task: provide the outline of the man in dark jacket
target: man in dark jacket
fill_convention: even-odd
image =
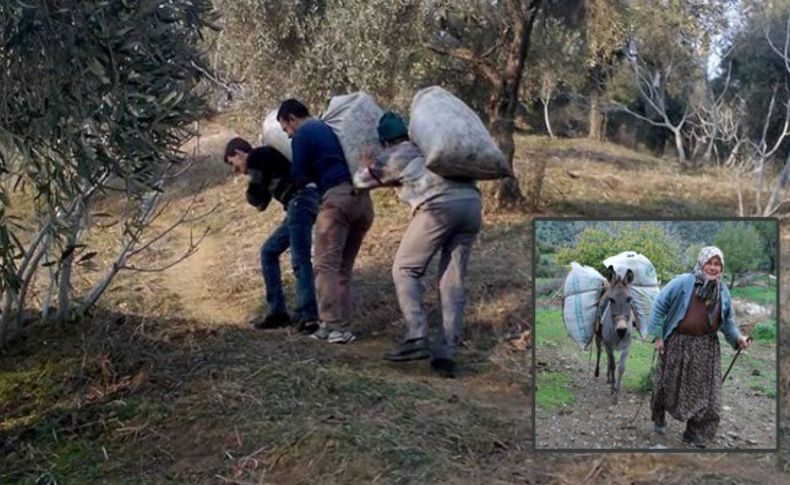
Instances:
[[[296,278],[297,311],[298,317],[297,325],[300,331],[311,333],[319,327],[311,258],[312,230],[318,211],[319,196],[315,184],[305,184],[298,188],[294,186],[291,174],[291,162],[277,150],[268,146],[254,148],[243,138],[234,138],[226,146],[224,161],[233,166],[236,171],[248,174],[250,178],[246,193],[247,201],[261,211],[265,210],[273,198],[282,204],[286,212],[284,220],[262,245],[260,256],[268,306],[268,314],[251,322],[258,328],[274,328],[290,325],[283,292],[279,260],[281,254],[290,247],[292,267]]]
[[[371,226],[374,216],[372,201],[367,191],[355,190],[351,183],[351,177],[340,142],[330,127],[322,121],[311,117],[305,105],[292,98],[282,103],[276,116],[283,129],[292,139],[294,184],[298,188],[310,183],[315,183],[321,195],[321,204],[316,223],[315,268],[321,326],[311,337],[331,343],[350,343],[356,339],[350,329],[351,296],[350,291],[353,266],[364,236]]]

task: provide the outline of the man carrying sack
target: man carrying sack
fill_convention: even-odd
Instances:
[[[423,300],[425,273],[434,255],[440,251],[439,280],[443,324],[439,327],[439,338],[434,347],[431,362],[431,368],[444,377],[454,377],[456,344],[462,330],[465,299],[463,282],[472,245],[481,227],[481,206],[480,193],[473,181],[444,178],[426,169],[425,160],[419,148],[409,140],[407,127],[401,117],[388,111],[381,118],[378,124],[379,139],[385,149],[378,157],[364,156],[360,161],[360,168],[355,175],[354,182],[359,188],[398,185],[399,197],[412,208],[412,219],[402,239],[394,260],[392,271],[400,307],[407,324],[407,332],[402,342],[394,349],[383,356],[387,360],[399,362],[429,358],[428,337],[428,317]]]
[[[316,241],[314,259],[320,326],[311,337],[331,343],[350,343],[356,339],[350,329],[351,297],[350,290],[353,266],[364,236],[372,225],[374,214],[372,202],[367,191],[355,190],[351,183],[351,176],[338,138],[329,126],[321,120],[312,118],[306,106],[295,99],[288,99],[281,104],[276,117],[282,128],[292,139],[293,164],[292,171],[294,186],[298,189],[315,182],[321,195],[321,203],[316,222]]]

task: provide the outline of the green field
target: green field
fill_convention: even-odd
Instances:
[[[535,336],[538,361],[552,353],[560,353],[564,356],[586,363],[591,356],[589,351],[582,351],[566,332],[563,322],[561,309],[556,306],[539,306],[536,310],[536,323]],[[639,341],[635,336],[631,347],[622,384],[623,388],[637,392],[649,392],[650,388],[648,379],[653,358],[653,347],[651,343]],[[568,386],[573,380],[564,381],[562,373],[541,372],[537,373],[537,383],[536,401],[540,410],[571,403],[575,398]],[[601,372],[605,374],[606,358],[605,351],[602,347],[601,364]],[[592,359],[595,360],[595,348],[592,342]],[[563,385],[564,394],[558,390],[559,385]],[[619,353],[615,352],[616,357],[619,362]]]

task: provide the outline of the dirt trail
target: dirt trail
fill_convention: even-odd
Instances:
[[[611,449],[615,448],[638,449],[686,449],[691,448],[680,440],[685,424],[668,416],[668,430],[664,436],[654,434],[650,412],[650,395],[638,393],[622,388],[618,405],[612,405],[604,367],[599,378],[593,377],[594,357],[591,366],[586,361],[586,353],[583,361],[566,349],[538,348],[538,383],[542,371],[562,372],[573,378],[567,389],[576,397],[573,404],[556,409],[538,409],[536,417],[536,443],[538,448],[585,449]],[[716,439],[707,446],[714,449],[767,449],[776,447],[776,400],[751,390],[752,377],[742,373],[742,369],[734,370],[722,388],[722,405],[721,420]],[[772,347],[761,346],[748,350],[752,355],[764,359],[771,359]],[[729,346],[722,344],[722,365],[727,366],[734,355]],[[736,365],[742,367],[747,363],[742,359]],[[602,361],[603,366],[606,358],[604,354]]]
[[[223,301],[213,286],[217,281],[214,263],[219,259],[221,247],[218,243],[216,233],[209,232],[200,244],[195,254],[163,273],[164,286],[178,297],[181,306],[186,317],[205,323],[220,324],[242,324],[247,316],[238,305],[230,305]],[[184,228],[179,238],[184,241],[189,238],[188,229]]]

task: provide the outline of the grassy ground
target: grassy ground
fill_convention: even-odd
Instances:
[[[283,218],[278,206],[260,214],[243,201],[244,179],[229,176],[217,158],[221,144],[231,135],[222,128],[205,136],[200,144],[211,155],[198,158],[189,179],[172,188],[172,205],[161,224],[174,219],[200,186],[199,210],[220,204],[215,214],[191,228],[198,234],[207,225],[212,229],[196,255],[163,273],[123,273],[115,282],[94,319],[78,323],[64,331],[34,325],[0,359],[0,483],[172,482],[177,483],[337,483],[350,481],[403,483],[504,481],[523,482],[530,467],[532,434],[529,344],[528,329],[529,216],[519,213],[488,214],[469,264],[467,323],[459,353],[460,377],[452,381],[431,374],[426,361],[393,366],[380,357],[402,335],[403,327],[388,266],[408,221],[408,210],[390,193],[374,193],[377,218],[357,261],[354,329],[360,340],[349,347],[328,345],[285,330],[262,332],[247,327],[246,317],[265,311],[257,252],[263,239]],[[189,236],[188,227],[174,233],[136,264],[158,264],[179,253]],[[439,321],[434,264],[427,277],[427,302],[433,327]],[[114,234],[109,232],[89,234],[88,245],[110,254]],[[74,281],[86,287],[98,273],[82,270]],[[293,277],[285,264],[284,279],[289,297],[293,295]],[[115,201],[108,199],[104,203],[111,210]]]
[[[424,362],[395,366],[379,359],[403,330],[388,268],[409,215],[391,194],[376,193],[377,219],[359,258],[355,327],[361,339],[350,347],[328,347],[283,330],[259,333],[245,326],[245,317],[263,310],[257,255],[261,240],[282,218],[276,209],[260,214],[243,203],[244,180],[228,176],[217,155],[230,134],[252,135],[254,129],[227,130],[228,119],[204,127],[199,160],[189,177],[174,187],[170,220],[199,187],[199,209],[220,204],[216,213],[193,228],[198,232],[210,225],[210,237],[193,258],[166,273],[121,275],[107,294],[95,318],[61,330],[34,326],[0,358],[0,483],[348,483],[547,483],[722,482],[777,483],[772,456],[680,456],[535,454],[532,450],[532,404],[530,344],[531,314],[530,215],[518,212],[488,214],[470,263],[465,335],[460,352],[461,378],[450,382],[433,376]],[[554,142],[521,136],[517,141],[517,173],[527,174],[535,157],[544,156],[550,160],[540,215],[733,215],[737,203],[731,183],[716,172],[680,173],[671,164],[618,147],[579,140]],[[184,246],[188,231],[176,233],[142,262],[160,262]],[[97,261],[111,254],[112,239],[100,234],[89,236],[90,246],[102,249]],[[721,188],[711,200],[699,201],[696,188],[715,179]],[[426,293],[433,323],[438,319],[432,268]],[[564,400],[562,370],[552,382],[542,382]],[[87,284],[94,275],[87,272],[76,277],[76,285]],[[293,282],[287,269],[284,273],[289,295]],[[652,181],[651,190],[643,190],[646,176]]]
[[[536,309],[535,343],[540,361],[543,348],[566,353],[568,357],[579,363],[588,363],[591,358],[593,367],[595,362],[595,343],[591,343],[592,354],[588,351],[582,351],[569,337],[564,326],[561,306],[539,304]],[[635,336],[627,362],[627,371],[624,375],[622,384],[623,388],[644,393],[650,391],[649,377],[653,355],[652,344],[640,341]],[[536,402],[540,411],[552,412],[563,405],[572,402],[578,398],[568,391],[566,387],[558,386],[558,382],[568,383],[571,376],[560,372],[538,372],[537,377]],[[602,347],[600,372],[604,377],[606,370],[606,350]],[[554,399],[558,387],[562,387],[563,399]],[[616,357],[619,362],[619,353],[615,353]],[[543,392],[549,393],[544,397]]]

